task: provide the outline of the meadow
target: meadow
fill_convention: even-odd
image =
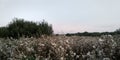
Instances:
[[[83,36],[41,36],[40,38],[36,38],[30,37],[32,38],[26,38],[22,37],[19,39],[5,38],[7,39],[0,38],[0,60],[119,60],[120,58],[120,36],[118,35],[113,36],[111,35],[103,35],[99,37]]]

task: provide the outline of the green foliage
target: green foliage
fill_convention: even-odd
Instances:
[[[120,34],[120,28],[118,29],[114,32],[116,34]]]
[[[50,25],[46,22],[45,21],[39,22],[39,24],[36,23],[31,21],[24,21],[24,19],[20,19],[16,18],[14,19],[13,20],[13,21],[9,23],[7,27],[0,27],[0,37],[8,37],[19,38],[24,36],[25,37],[40,37],[42,35],[51,35],[53,33],[52,26],[53,25]]]
[[[40,32],[43,34],[45,34],[49,35],[53,33],[52,26],[53,25],[50,25],[46,22],[43,20],[43,22],[41,22],[38,26],[40,31],[41,30]]]
[[[74,36],[72,35],[81,36],[95,36],[108,35],[113,35],[120,34],[120,31],[119,33],[117,32],[85,32],[81,33],[79,32],[77,33],[67,33],[66,36]]]
[[[0,30],[0,37],[7,37],[9,35],[7,35],[9,32],[6,27],[1,27]]]

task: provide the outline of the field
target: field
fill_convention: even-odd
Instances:
[[[117,36],[106,35],[105,35],[98,37],[82,36],[43,36],[37,39],[35,38],[26,38],[22,37],[19,39],[6,39],[0,38],[0,60],[120,60],[120,36],[116,35]]]

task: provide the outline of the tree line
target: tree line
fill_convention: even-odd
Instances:
[[[30,21],[26,21],[23,19],[22,19],[14,18],[16,19],[12,19],[14,20],[7,25],[8,26],[0,27],[0,37],[3,38],[8,38],[6,37],[11,38],[12,37],[13,38],[28,37],[40,37],[42,35],[51,35],[53,32],[52,25],[47,23],[47,22],[43,20],[42,22],[36,22]]]
[[[64,35],[69,36],[95,36],[108,35],[120,35],[120,29],[118,29],[113,32],[85,32],[79,33],[81,32],[73,33],[68,33]]]
[[[53,33],[52,25],[47,23],[47,22],[43,20],[42,22],[37,22],[29,21],[25,21],[24,19],[14,18],[16,19],[12,19],[14,20],[10,22],[7,26],[1,27],[0,28],[0,38],[12,38],[10,37],[14,38],[18,38],[17,39],[21,37],[36,37],[37,38],[43,35],[52,35]],[[112,35],[116,35],[120,34],[120,29],[115,30],[117,31],[111,32],[91,32],[93,33],[89,32],[85,32],[81,33],[80,32],[74,33],[68,33],[64,35],[68,36],[72,36],[74,35],[81,36],[99,36],[108,34]]]

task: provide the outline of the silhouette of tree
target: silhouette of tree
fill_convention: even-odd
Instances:
[[[25,21],[24,19],[20,19],[16,18],[14,19],[13,20],[13,21],[9,23],[7,27],[1,27],[0,29],[0,33],[1,33],[0,37],[9,37],[18,38],[23,36],[26,37],[40,37],[42,35],[51,35],[53,33],[52,26],[53,25],[49,25],[46,21],[39,22],[39,24],[36,23],[31,21]]]

